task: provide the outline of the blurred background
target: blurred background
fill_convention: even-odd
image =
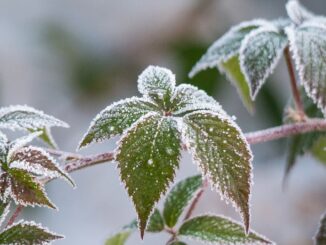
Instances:
[[[3,0],[0,5],[0,105],[27,104],[64,120],[71,125],[71,129],[54,129],[54,134],[61,149],[73,152],[91,120],[99,111],[114,101],[137,94],[136,82],[138,74],[150,64],[167,67],[176,73],[178,83],[192,83],[216,98],[230,115],[235,115],[240,126],[246,132],[281,124],[284,105],[288,104],[289,94],[288,77],[283,60],[263,88],[256,101],[255,113],[251,116],[243,106],[234,87],[215,69],[202,72],[193,79],[187,78],[187,73],[212,42],[224,33],[229,27],[242,21],[259,17],[271,19],[286,15],[284,5],[286,0],[178,0],[154,1],[150,0],[134,1],[93,0],[63,1],[33,0],[29,1]],[[301,158],[291,175],[286,190],[281,189],[286,159],[286,140],[280,140],[253,147],[254,155],[254,186],[251,200],[252,228],[280,244],[311,244],[319,219],[326,206],[326,167],[308,156]],[[119,176],[114,163],[108,163],[71,174],[79,187],[74,191],[65,183],[55,181],[47,186],[50,197],[59,208],[60,212],[39,208],[25,210],[24,219],[33,219],[54,231],[67,235],[65,239],[54,244],[103,244],[108,236],[130,222],[136,215],[123,187],[119,181]],[[232,207],[221,202],[217,193],[207,191],[195,213],[207,212],[227,215],[239,220],[239,216]],[[161,244],[168,239],[167,235],[146,235],[144,241],[139,240],[139,234],[134,234],[127,244]],[[197,173],[197,168],[185,153],[177,176],[178,180]],[[96,153],[113,150],[116,142],[112,140],[83,150],[82,154]],[[322,0],[307,0],[301,2],[318,14],[326,14],[326,2]]]

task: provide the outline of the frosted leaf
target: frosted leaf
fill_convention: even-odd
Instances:
[[[250,231],[249,234],[244,233],[243,228],[239,223],[228,218],[222,216],[208,215],[202,215],[190,219],[184,222],[179,229],[178,234],[179,236],[186,237],[194,239],[211,244],[246,244],[250,245],[257,244],[274,244],[263,236],[253,231]]]
[[[175,86],[176,81],[175,80],[175,75],[168,69],[156,66],[150,66],[144,70],[140,75],[138,79],[138,88],[139,92],[145,96],[150,98],[158,104],[164,109],[169,108],[170,99],[173,93]]]
[[[141,233],[141,237],[143,237],[148,220],[156,204],[160,198],[165,192],[174,178],[175,172],[179,165],[179,161],[181,148],[180,143],[180,135],[177,129],[177,123],[170,117],[162,117],[155,113],[151,113],[143,117],[128,130],[122,138],[117,149],[116,158],[122,181],[125,185],[125,187],[135,206],[138,217],[138,226]],[[171,154],[166,154],[167,147],[172,150]],[[152,159],[152,164],[148,164],[148,159]]]
[[[8,187],[10,188],[10,195],[13,199],[17,205],[30,206],[46,206],[55,209],[57,208],[51,202],[48,198],[42,185],[33,177],[26,171],[21,169],[15,168],[10,168],[8,171],[10,178],[10,183]]]
[[[276,28],[260,28],[248,34],[242,43],[240,51],[240,63],[241,69],[246,79],[249,83],[250,93],[251,97],[254,99],[269,75],[272,73],[280,59],[286,46],[288,41],[285,35],[280,34]]]
[[[134,123],[141,117],[152,111],[157,111],[158,109],[154,104],[147,100],[142,98],[133,97],[131,98],[122,100],[112,104],[104,109],[94,118],[87,132],[79,145],[79,148],[84,147],[94,142],[100,142],[106,139],[108,139],[116,135],[122,134],[124,130],[128,128]]]
[[[1,202],[5,202],[5,204],[8,200],[7,199],[10,193],[10,180],[8,174],[9,173],[3,172],[0,176],[0,198]]]
[[[247,82],[245,77],[241,69],[240,65],[239,56],[237,55],[224,62],[221,62],[218,67],[221,72],[225,74],[230,81],[233,86],[235,86],[243,104],[250,113],[254,113],[254,104],[252,99],[250,95],[249,82]]]
[[[321,218],[319,227],[317,232],[314,238],[315,240],[315,245],[325,245],[326,243],[326,212]]]
[[[184,210],[190,202],[194,197],[202,185],[202,176],[193,176],[179,182],[174,186],[168,194],[165,201],[164,206],[163,214],[166,225],[171,228],[175,226],[180,216]]]
[[[192,69],[188,76],[193,77],[199,72],[208,68],[218,67],[216,66],[221,62],[226,61],[230,58],[238,54],[241,44],[241,43],[247,34],[261,26],[269,25],[268,21],[262,20],[254,20],[245,22],[233,27],[225,34],[211,45],[207,51]]]
[[[308,10],[303,6],[302,6],[298,0],[291,0],[286,4],[286,8],[288,15],[292,21],[296,24],[300,24],[306,20],[307,20],[314,17],[314,14]]]
[[[10,162],[11,160],[12,155],[18,150],[26,145],[42,134],[42,132],[35,132],[27,135],[14,140],[15,141],[10,142],[9,147],[7,158],[7,162]]]
[[[8,202],[4,202],[0,201],[0,226],[1,226],[6,218],[6,217],[8,214],[10,210],[9,211],[10,206],[10,203]]]
[[[8,140],[5,134],[3,134],[0,130],[0,161],[2,162],[6,162],[8,150]]]
[[[43,113],[43,112],[27,106],[15,105],[17,106],[13,106],[5,107],[0,109],[0,128],[6,128],[14,130],[17,129],[37,129],[47,127],[51,127],[55,126],[60,127],[69,127],[68,124],[52,116]]]
[[[299,72],[299,76],[302,83],[308,96],[313,99],[314,102],[326,117],[326,59],[323,57],[326,57],[326,29],[313,26],[304,26],[298,28],[290,27],[286,29],[290,42],[290,48],[293,53],[297,68]]]
[[[198,110],[210,110],[219,112],[223,112],[221,105],[212,97],[207,95],[203,90],[199,90],[197,87],[187,84],[182,84],[177,86],[175,90],[174,94],[172,98],[172,102],[173,106],[171,110],[173,115],[178,115]]]
[[[33,244],[34,245],[43,245],[50,244],[52,241],[65,238],[63,236],[56,234],[50,231],[46,228],[44,228],[39,224],[32,222],[19,221],[19,222],[5,228],[0,235],[0,244],[12,244],[29,245]]]
[[[184,117],[185,128],[184,129],[184,137],[186,141],[188,149],[191,151],[193,159],[199,166],[203,174],[214,188],[220,192],[223,197],[232,202],[241,213],[246,231],[248,231],[250,215],[249,210],[249,201],[251,185],[252,171],[252,156],[250,148],[244,136],[239,127],[235,124],[233,120],[226,116],[207,111],[201,111],[189,114]],[[215,130],[210,130],[212,128]]]
[[[31,173],[45,177],[55,178],[56,177],[62,177],[66,179],[72,186],[75,186],[74,182],[66,172],[61,169],[55,159],[50,156],[47,152],[42,149],[37,147],[29,146],[30,147],[25,147],[18,150],[13,154],[10,160],[11,161],[9,164],[10,168],[17,168],[25,170]]]

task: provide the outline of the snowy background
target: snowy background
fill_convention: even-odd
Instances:
[[[178,0],[153,1],[149,0],[136,1],[130,0],[119,1],[107,0],[67,0],[63,1],[37,0],[24,1],[14,0],[2,0],[0,6],[0,105],[19,104],[28,104],[66,121],[71,125],[70,129],[55,129],[54,133],[60,148],[67,151],[74,151],[92,118],[107,105],[114,101],[137,94],[136,83],[138,74],[150,64],[165,66],[175,72],[179,83],[190,82],[204,89],[221,103],[229,114],[234,115],[245,132],[281,124],[282,107],[287,104],[289,91],[288,78],[283,61],[258,97],[256,112],[252,117],[245,111],[234,89],[226,79],[213,70],[202,73],[193,80],[187,79],[186,74],[194,63],[211,43],[232,25],[244,20],[249,20],[257,17],[270,18],[285,16],[284,0]],[[293,244],[297,245],[312,244],[311,238],[316,230],[319,219],[326,206],[326,168],[308,156],[301,159],[292,173],[286,190],[282,190],[282,180],[286,156],[285,152],[286,142],[284,140],[252,147],[255,154],[254,167],[254,185],[252,197],[252,228],[280,244]],[[73,173],[78,188],[74,191],[62,181],[55,181],[47,186],[50,197],[59,208],[60,212],[40,208],[24,210],[24,219],[34,219],[54,231],[66,235],[66,239],[54,244],[102,245],[107,237],[134,218],[135,213],[124,189],[120,183],[114,162]],[[227,215],[239,219],[233,208],[224,204],[216,193],[206,192],[195,213],[208,212]],[[162,244],[169,236],[147,234],[143,243],[135,233],[127,244]],[[196,167],[185,153],[177,179],[197,173]],[[115,142],[111,141],[85,149],[82,154],[105,152],[114,149]],[[326,14],[326,2],[322,0],[301,1],[318,14]]]

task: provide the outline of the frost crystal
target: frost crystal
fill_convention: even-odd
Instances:
[[[220,62],[224,62],[228,60],[232,57],[238,54],[242,41],[245,37],[248,34],[252,31],[262,26],[269,25],[267,21],[258,19],[260,20],[255,20],[244,22],[232,28],[225,34],[221,38],[214,42],[208,50],[193,68],[189,74],[190,77],[192,77],[199,72],[208,68],[217,67]]]
[[[315,15],[304,7],[305,6],[302,6],[298,0],[291,0],[286,4],[286,8],[288,15],[294,23],[299,24],[300,24],[306,20],[307,20],[314,17]]]
[[[309,97],[313,99],[313,100],[321,110],[326,117],[326,62],[324,58],[326,55],[326,29],[324,28],[313,26],[304,25],[298,28],[290,27],[286,29],[286,31],[290,41],[290,48],[293,53],[300,79],[304,86],[305,90]]]
[[[55,126],[60,127],[68,127],[70,126],[66,123],[53,117],[43,113],[43,112],[27,106],[15,105],[17,106],[13,106],[5,107],[0,109],[0,128],[6,128],[14,130],[17,129],[32,129],[36,130],[45,127],[51,127]]]
[[[249,81],[249,86],[252,98],[255,98],[259,90],[266,80],[268,76],[272,73],[275,67],[282,56],[284,49],[287,44],[287,37],[280,33],[274,26],[269,28],[260,28],[248,34],[242,43],[240,51],[240,61],[241,69],[245,76],[248,83]]]

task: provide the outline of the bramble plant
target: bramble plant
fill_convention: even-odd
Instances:
[[[299,155],[310,153],[320,161],[326,164],[326,59],[326,18],[315,15],[301,6],[298,1],[290,0],[286,6],[289,18],[269,21],[259,20],[244,22],[234,27],[213,44],[190,72],[190,77],[207,68],[217,68],[226,75],[236,88],[246,108],[252,113],[255,99],[264,83],[284,54],[290,77],[292,99],[284,114],[284,125],[250,133],[243,133],[233,118],[227,114],[216,100],[194,86],[186,84],[176,85],[175,75],[166,68],[150,66],[138,77],[138,90],[142,96],[125,99],[108,106],[95,117],[77,148],[82,148],[94,143],[105,141],[117,135],[121,136],[115,151],[88,156],[58,150],[51,134],[51,127],[69,127],[66,123],[27,106],[11,106],[0,109],[0,129],[24,130],[28,135],[9,141],[4,133],[0,132],[0,226],[6,219],[12,202],[17,206],[0,233],[0,244],[47,244],[62,237],[33,222],[15,221],[25,206],[42,206],[56,208],[45,193],[44,185],[54,179],[60,177],[75,185],[68,173],[98,164],[115,161],[120,172],[120,178],[135,207],[137,218],[106,241],[106,245],[124,245],[133,231],[138,230],[142,239],[147,232],[154,233],[166,232],[170,234],[167,245],[186,245],[186,239],[193,239],[210,244],[274,244],[270,240],[250,229],[250,198],[253,174],[252,169],[253,156],[249,145],[289,137],[289,150],[285,176],[289,174]],[[193,211],[208,185],[225,200],[232,203],[242,218],[242,224],[222,215],[208,214],[193,216]],[[179,166],[182,151],[187,151],[199,168],[201,175],[191,176],[177,183],[170,189]],[[314,240],[316,244],[321,245],[326,241],[326,219],[324,214]],[[52,148],[30,146],[31,142],[38,137]],[[155,205],[165,195],[163,209],[159,210]],[[297,82],[292,58],[298,73],[301,89]],[[57,158],[63,159],[65,165],[59,165]]]

